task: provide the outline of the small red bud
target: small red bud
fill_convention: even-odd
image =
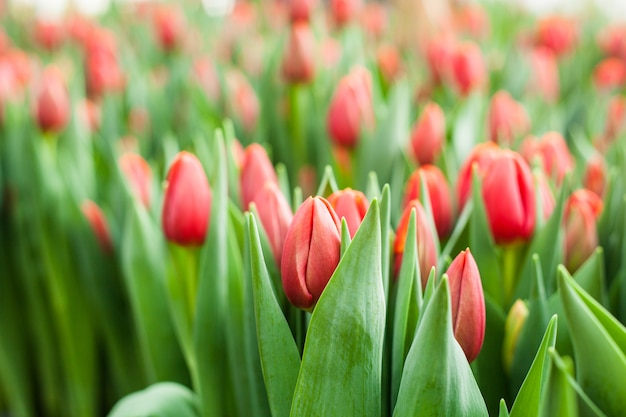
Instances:
[[[351,237],[354,237],[361,223],[367,212],[369,205],[367,198],[362,192],[348,188],[333,193],[328,198],[329,203],[333,206],[339,218],[345,218]]]

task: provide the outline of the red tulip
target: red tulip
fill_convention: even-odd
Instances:
[[[557,56],[563,55],[572,50],[575,45],[577,37],[577,31],[575,22],[567,18],[560,16],[550,16],[539,20],[535,37],[535,44],[548,48]]]
[[[583,178],[583,184],[585,188],[593,192],[601,198],[603,197],[607,186],[607,168],[604,159],[599,155],[593,155],[587,162]]]
[[[81,210],[88,221],[94,233],[103,252],[109,255],[113,250],[113,245],[106,219],[99,206],[91,200],[85,200],[81,205]]]
[[[40,129],[45,132],[58,132],[64,129],[69,120],[70,102],[69,94],[61,75],[56,68],[48,67],[44,72],[41,78],[39,87],[36,94],[35,111],[35,118]]]
[[[623,87],[626,82],[626,64],[621,59],[609,57],[605,59],[598,64],[594,70],[593,77],[595,86],[601,90],[609,90]]]
[[[408,228],[412,209],[415,209],[416,215],[416,230],[417,250],[422,288],[425,289],[430,272],[433,266],[437,265],[437,257],[436,248],[433,235],[431,231],[426,213],[418,199],[411,201],[405,208],[399,222],[393,247],[394,251],[394,276],[398,276],[401,266],[407,238],[412,238],[408,236]]]
[[[299,21],[309,21],[312,11],[316,4],[316,0],[289,0],[288,5],[290,18],[292,22]]]
[[[398,50],[393,44],[381,44],[376,51],[376,59],[379,70],[385,82],[390,83],[394,81],[401,73],[402,59]]]
[[[452,70],[453,80],[457,89],[464,97],[474,90],[482,88],[486,84],[487,78],[487,72],[481,51],[478,45],[472,42],[465,42],[458,45],[455,50],[452,60]]]
[[[436,37],[429,41],[426,46],[426,58],[429,69],[434,82],[438,84],[449,77],[451,75],[453,58],[455,54],[456,43],[448,36],[443,37]]]
[[[210,220],[212,197],[211,190],[204,170],[199,160],[191,153],[184,151],[177,155],[169,169],[167,176],[162,216],[162,227],[167,240],[183,246],[203,245]]]
[[[362,6],[362,0],[330,0],[330,9],[334,20],[338,26],[342,26],[348,23],[355,18],[356,18]]]
[[[207,97],[210,103],[217,103],[221,96],[221,89],[220,80],[213,61],[209,56],[203,56],[205,57],[200,57],[193,62],[193,76],[195,81],[196,81]]]
[[[457,9],[454,18],[454,22],[456,27],[460,32],[464,32],[476,38],[484,38],[489,34],[490,28],[489,18],[484,8],[478,4],[474,3],[468,3]]]
[[[276,183],[272,182],[266,182],[262,188],[256,193],[253,202],[255,204],[259,219],[265,231],[272,249],[272,252],[277,265],[281,265],[281,259],[284,243],[288,229],[292,222],[294,216],[290,207],[287,201]]]
[[[360,17],[360,25],[366,34],[370,35],[374,38],[379,38],[383,36],[388,25],[388,20],[387,9],[381,3],[375,2],[367,2],[363,8]]]
[[[283,288],[287,297],[294,306],[307,310],[313,309],[340,261],[341,231],[341,223],[336,213],[328,201],[321,197],[309,197],[298,209],[288,230],[285,240],[281,262],[281,271]]]
[[[528,240],[534,232],[536,213],[536,202],[532,174],[528,165],[519,154],[508,150],[501,150],[486,169],[482,184],[482,194],[491,231],[496,243],[505,244]]]
[[[246,132],[252,132],[256,126],[260,112],[260,104],[255,90],[244,75],[237,71],[232,71],[227,74],[226,78],[228,89],[230,93],[230,111],[233,115],[242,125]]]
[[[452,224],[452,213],[451,192],[447,181],[442,171],[436,165],[423,165],[415,171],[409,178],[405,187],[404,200],[403,207],[406,207],[412,200],[420,198],[421,184],[421,178],[423,175],[426,185],[431,205],[434,221],[439,237],[444,237],[448,235]]]
[[[428,164],[432,164],[440,154],[445,142],[446,128],[445,116],[438,104],[430,101],[424,108],[419,118],[415,123],[411,132],[410,145],[410,150],[415,160],[421,165]]]
[[[357,67],[340,80],[329,107],[327,119],[328,130],[331,138],[335,144],[349,148],[356,147],[362,128],[371,128],[374,122],[372,95],[372,86],[371,76],[368,70],[362,67]]]
[[[328,202],[331,204],[339,218],[345,218],[351,237],[354,237],[361,223],[367,212],[369,205],[367,198],[362,192],[348,188],[343,190],[337,191],[332,194],[328,197]]]
[[[168,6],[163,6],[155,10],[152,19],[153,29],[157,40],[159,44],[164,51],[173,51],[181,45],[183,36],[185,32],[185,17],[180,8],[170,5]]]
[[[244,210],[247,210],[250,203],[254,200],[256,193],[264,187],[266,182],[271,182],[278,185],[278,181],[275,170],[264,148],[260,144],[253,143],[246,148],[242,167],[240,175],[240,179],[241,197]]]
[[[574,161],[570,153],[564,138],[559,132],[548,132],[542,136],[538,141],[531,137],[525,139],[521,147],[521,153],[528,163],[532,163],[535,158],[539,158],[544,172],[550,177],[554,179],[557,185],[561,184],[566,174],[572,171],[574,167]]]
[[[530,54],[530,75],[527,86],[529,92],[543,98],[552,104],[558,100],[560,92],[560,87],[558,63],[555,56],[552,51],[544,47],[535,47]]]
[[[459,254],[450,265],[446,273],[448,275],[452,310],[453,329],[455,337],[470,363],[478,356],[484,340],[486,319],[484,296],[478,267],[469,249]]]
[[[282,66],[282,74],[284,79],[290,83],[308,83],[313,80],[315,73],[315,39],[308,22],[294,22],[291,26],[289,38],[283,57]]]
[[[502,150],[494,142],[483,142],[485,143],[478,144],[472,151],[460,169],[457,182],[457,195],[459,211],[463,208],[470,194],[472,183],[473,171],[475,165],[479,172],[479,176],[483,176],[488,167],[491,163]]]
[[[492,141],[501,144],[511,146],[518,137],[527,133],[530,128],[530,119],[525,109],[522,104],[514,100],[508,92],[500,90],[492,97],[488,114],[490,138]]]
[[[563,223],[565,231],[564,248],[565,266],[572,272],[579,268],[598,246],[598,239],[596,222],[603,208],[602,200],[594,193],[588,190],[582,189],[574,192],[569,198],[566,205]]]
[[[605,55],[616,57],[626,58],[626,26],[622,25],[613,25],[605,28],[599,35],[597,39],[598,45]]]
[[[607,112],[606,122],[604,136],[607,141],[611,142],[624,131],[626,124],[626,97],[620,95],[616,95],[610,99]]]
[[[90,96],[94,97],[98,97],[108,92],[117,92],[124,88],[125,78],[118,65],[117,58],[109,53],[97,52],[88,54],[85,63],[85,73],[87,86],[87,90]]]
[[[152,172],[149,165],[140,155],[132,153],[126,153],[120,157],[119,162],[120,169],[128,181],[132,192],[142,203],[146,208],[150,208]]]
[[[61,22],[53,21],[47,21],[37,20],[35,24],[35,29],[34,36],[35,40],[40,46],[49,51],[57,50],[61,46],[65,39],[65,30]]]

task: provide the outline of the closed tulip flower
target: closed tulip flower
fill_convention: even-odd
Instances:
[[[439,237],[444,237],[448,235],[452,224],[452,211],[451,192],[447,181],[443,173],[437,166],[431,165],[423,165],[414,172],[409,178],[405,187],[404,202],[403,206],[407,206],[412,200],[420,198],[421,184],[421,177],[423,176],[425,181],[432,209],[434,221]]]
[[[602,60],[595,68],[593,74],[594,85],[600,90],[606,91],[623,87],[626,82],[626,64],[621,59],[612,57]]]
[[[126,153],[120,157],[119,162],[120,169],[126,178],[131,188],[132,193],[139,199],[146,208],[150,208],[151,196],[151,190],[152,172],[149,165],[140,155],[133,153]]]
[[[278,185],[278,181],[275,170],[265,150],[261,145],[255,143],[248,146],[245,151],[240,176],[240,184],[243,209],[247,210],[249,205],[255,198],[256,193],[264,187],[265,183],[270,182]]]
[[[181,10],[173,5],[163,6],[155,10],[152,19],[153,28],[155,36],[162,50],[167,51],[172,51],[179,47],[182,42],[183,36],[185,32],[185,17]]]
[[[356,18],[362,6],[362,0],[330,0],[330,9],[334,20],[339,27],[345,25],[351,21]]]
[[[511,369],[516,350],[523,327],[529,314],[528,308],[523,300],[519,299],[514,303],[509,312],[505,322],[503,349],[503,360],[504,368],[508,373]]]
[[[316,0],[289,0],[288,4],[289,14],[291,21],[309,21],[313,9],[316,3]]]
[[[521,241],[526,241],[533,235],[536,218],[536,205],[535,192],[531,170],[528,165],[519,154],[508,150],[502,150],[486,169],[482,184],[482,194],[491,231],[496,243],[501,244],[509,244]]]
[[[348,188],[343,190],[337,191],[332,194],[328,197],[328,201],[333,207],[339,218],[345,218],[351,237],[354,237],[361,223],[367,212],[369,205],[367,198],[362,192]]]
[[[312,310],[317,302],[340,261],[341,231],[341,224],[339,218],[328,201],[321,197],[309,197],[298,209],[288,230],[285,240],[281,262],[282,283],[286,296],[293,305],[304,310]]]
[[[574,161],[570,153],[564,138],[559,132],[547,132],[538,141],[531,137],[526,139],[522,145],[520,152],[527,162],[531,163],[538,158],[544,171],[549,177],[554,179],[557,185],[560,185],[567,174],[573,170],[574,166]]]
[[[452,310],[452,317],[454,334],[470,363],[477,357],[482,347],[485,333],[485,325],[486,321],[485,304],[481,280],[477,265],[469,249],[467,249],[459,254],[450,265],[446,273],[448,275]]]
[[[593,155],[587,162],[583,178],[583,184],[585,188],[593,192],[601,198],[603,197],[607,186],[607,168],[604,159],[599,155]]]
[[[490,137],[491,141],[504,145],[511,146],[518,137],[527,133],[530,128],[530,119],[523,105],[515,100],[507,91],[500,90],[492,97],[489,109],[488,120]]]
[[[113,250],[113,245],[106,218],[98,205],[94,202],[90,200],[85,200],[81,205],[81,211],[89,223],[92,229],[103,252],[109,255]]]
[[[426,46],[425,56],[433,81],[438,84],[445,80],[450,74],[452,67],[452,63],[455,51],[456,44],[450,36],[446,36],[442,37],[436,37],[429,41]]]
[[[544,47],[539,47],[534,48],[530,54],[530,74],[527,86],[527,90],[532,94],[536,95],[551,103],[557,102],[560,92],[560,82],[558,64],[555,56],[552,51]]]
[[[401,266],[407,238],[415,238],[417,241],[417,249],[422,288],[425,289],[428,278],[432,267],[437,265],[437,257],[436,248],[433,235],[431,231],[426,213],[418,199],[411,201],[406,207],[399,222],[393,247],[395,264],[394,265],[394,276],[398,276]],[[416,235],[413,237],[408,236],[408,228],[412,209],[416,210]]]
[[[329,133],[332,140],[337,145],[349,148],[354,148],[358,142],[361,131],[365,128],[371,128],[374,122],[372,95],[372,85],[371,76],[368,70],[362,67],[357,67],[339,81],[328,110],[327,123]]]
[[[575,45],[577,38],[577,31],[575,22],[565,17],[559,16],[548,16],[538,21],[535,37],[536,44],[550,49],[557,57],[565,54],[572,50]]]
[[[203,244],[209,224],[211,209],[212,195],[208,180],[201,163],[193,154],[183,151],[176,156],[168,172],[167,177],[162,216],[162,225],[165,236],[169,241],[182,246],[197,246]]]
[[[474,148],[461,167],[459,171],[457,183],[457,195],[459,211],[463,208],[471,192],[472,180],[474,165],[478,169],[478,173],[482,177],[487,168],[502,150],[493,142],[484,142],[474,147]]]
[[[487,78],[487,71],[483,57],[482,52],[477,44],[469,41],[457,45],[452,60],[452,72],[453,80],[457,89],[462,96],[466,96],[473,91],[481,88],[486,84]]]
[[[257,192],[253,200],[261,223],[262,224],[271,246],[273,255],[277,265],[281,265],[281,258],[285,239],[288,229],[292,222],[293,218],[293,214],[290,206],[276,183],[269,181]]]
[[[563,222],[565,231],[564,248],[565,266],[572,272],[578,269],[593,252],[598,247],[598,238],[596,222],[603,209],[603,202],[595,193],[585,189],[581,189],[574,192],[569,198],[566,205]]]
[[[431,102],[425,106],[419,118],[414,125],[411,133],[410,142],[410,151],[414,159],[420,164],[432,164],[440,154],[445,142],[446,128],[445,116],[441,108],[438,104]]]
[[[40,129],[45,132],[58,132],[64,129],[69,120],[70,102],[69,94],[60,73],[54,68],[47,68],[42,76],[38,90],[36,94],[35,111],[35,118]]]
[[[308,83],[313,80],[315,73],[315,41],[313,33],[307,22],[294,22],[291,26],[288,42],[283,56],[282,67],[282,74],[284,79],[290,83]]]

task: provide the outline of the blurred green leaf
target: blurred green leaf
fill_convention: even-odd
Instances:
[[[144,390],[131,394],[121,399],[115,406],[108,415],[108,417],[200,417],[199,407],[199,403],[195,394],[187,388],[181,385],[170,382],[164,382],[152,385]]]

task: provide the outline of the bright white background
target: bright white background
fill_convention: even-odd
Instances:
[[[586,10],[590,8],[597,7],[601,9],[609,18],[626,21],[626,0],[497,0],[512,3],[524,4],[526,8],[537,13],[548,13],[556,11],[567,12]],[[10,3],[24,3],[34,5],[40,15],[51,17],[62,14],[69,3],[73,4],[73,7],[86,14],[97,14],[106,10],[111,0],[9,0]],[[205,4],[205,9],[219,13],[219,11],[229,10],[232,0],[198,0]],[[114,1],[143,1],[141,0],[113,0]],[[437,0],[425,0],[428,1],[439,1]]]

